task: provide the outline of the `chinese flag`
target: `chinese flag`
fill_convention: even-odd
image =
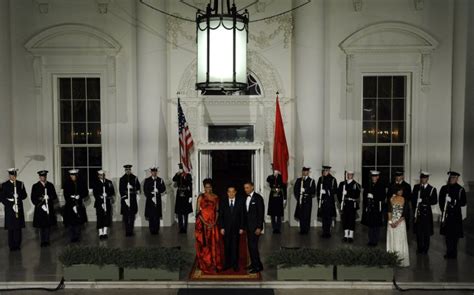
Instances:
[[[280,109],[279,99],[277,95],[276,102],[275,127],[274,137],[273,158],[273,169],[281,172],[283,183],[287,184],[288,176],[288,164],[289,156],[288,149],[282,117]]]

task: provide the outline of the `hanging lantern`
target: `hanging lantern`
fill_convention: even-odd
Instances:
[[[223,0],[221,0],[221,10],[219,14],[219,0],[215,0],[213,9],[209,3],[205,12],[198,10],[196,15],[197,39],[197,72],[196,89],[203,91],[210,90],[235,91],[243,90],[247,88],[247,53],[248,31],[248,13],[246,9],[242,15],[237,10],[235,4],[230,5],[229,0],[227,0],[227,9],[224,13]]]

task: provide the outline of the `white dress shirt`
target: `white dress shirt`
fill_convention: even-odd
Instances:
[[[249,209],[249,208],[252,196],[253,196],[254,192],[251,192],[247,197],[246,202],[246,207],[248,213]]]

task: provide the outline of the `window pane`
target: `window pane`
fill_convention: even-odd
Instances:
[[[66,181],[69,177],[69,173],[68,171],[72,168],[68,167],[65,167],[67,168],[62,168],[61,171],[62,187],[64,187]]]
[[[69,78],[60,78],[59,81],[59,99],[64,100],[70,100],[71,98],[71,79]]]
[[[397,120],[401,121],[405,120],[405,100],[399,99],[394,99],[393,102],[393,120]]]
[[[88,166],[87,159],[87,148],[85,147],[75,147],[74,150],[74,155],[75,163],[74,163],[76,167],[86,167]]]
[[[402,146],[392,146],[392,152],[391,157],[392,161],[392,165],[397,166],[403,166],[404,164],[404,147]]]
[[[86,102],[84,101],[74,101],[73,104],[73,121],[76,122],[86,122]]]
[[[60,121],[63,122],[71,122],[71,101],[61,100],[60,103]]]
[[[392,81],[392,77],[390,76],[382,76],[378,77],[378,92],[377,97],[380,98],[390,98],[391,96]]]
[[[371,166],[375,165],[375,146],[363,146],[362,149],[362,166]]]
[[[405,141],[404,122],[393,122],[392,125],[392,142],[395,143],[401,143],[405,142]]]
[[[98,78],[87,78],[87,98],[88,100],[95,99],[100,99],[100,79]]]
[[[382,123],[378,123],[377,138],[377,142],[380,143],[390,143],[391,138],[390,133],[391,122],[382,122]]]
[[[86,99],[85,88],[85,78],[72,78],[72,93],[73,99],[78,100],[84,100]]]
[[[376,123],[374,122],[364,122],[363,125],[363,143],[375,143],[376,135],[375,137],[376,129]]]
[[[377,120],[382,121],[387,121],[391,120],[391,100],[389,99],[378,99],[377,102]]]
[[[91,144],[100,144],[101,142],[101,124],[99,123],[89,123],[88,126],[88,143]]]
[[[396,98],[405,98],[406,96],[406,77],[404,76],[394,76],[393,79],[393,97]]]
[[[76,144],[86,144],[86,137],[87,139],[86,132],[86,124],[84,123],[74,123],[73,126],[74,130],[74,134],[73,143]]]
[[[60,126],[60,143],[63,144],[71,144],[72,142],[72,128],[71,123],[61,123]]]
[[[389,166],[390,164],[390,146],[378,146],[377,149],[377,166]]]
[[[64,167],[72,167],[73,165],[73,148],[71,147],[65,147],[61,148],[61,166]]]
[[[363,102],[363,120],[368,121],[375,121],[376,119],[376,99],[364,99]]]
[[[98,167],[102,166],[102,157],[101,148],[99,147],[91,147],[93,148],[89,148],[89,166],[94,166]]]
[[[363,97],[366,98],[375,98],[377,93],[377,77],[373,76],[365,76],[363,79]]]
[[[87,121],[90,122],[100,122],[100,101],[88,101],[87,104]]]

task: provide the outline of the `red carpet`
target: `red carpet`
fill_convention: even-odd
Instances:
[[[232,268],[228,270],[215,274],[211,274],[205,273],[200,270],[196,259],[195,261],[189,277],[190,280],[199,280],[214,281],[225,280],[248,281],[259,281],[262,279],[260,273],[254,274],[249,274],[247,268],[249,264],[249,260],[247,248],[247,242],[245,233],[241,235],[240,244],[239,271],[235,272]]]

